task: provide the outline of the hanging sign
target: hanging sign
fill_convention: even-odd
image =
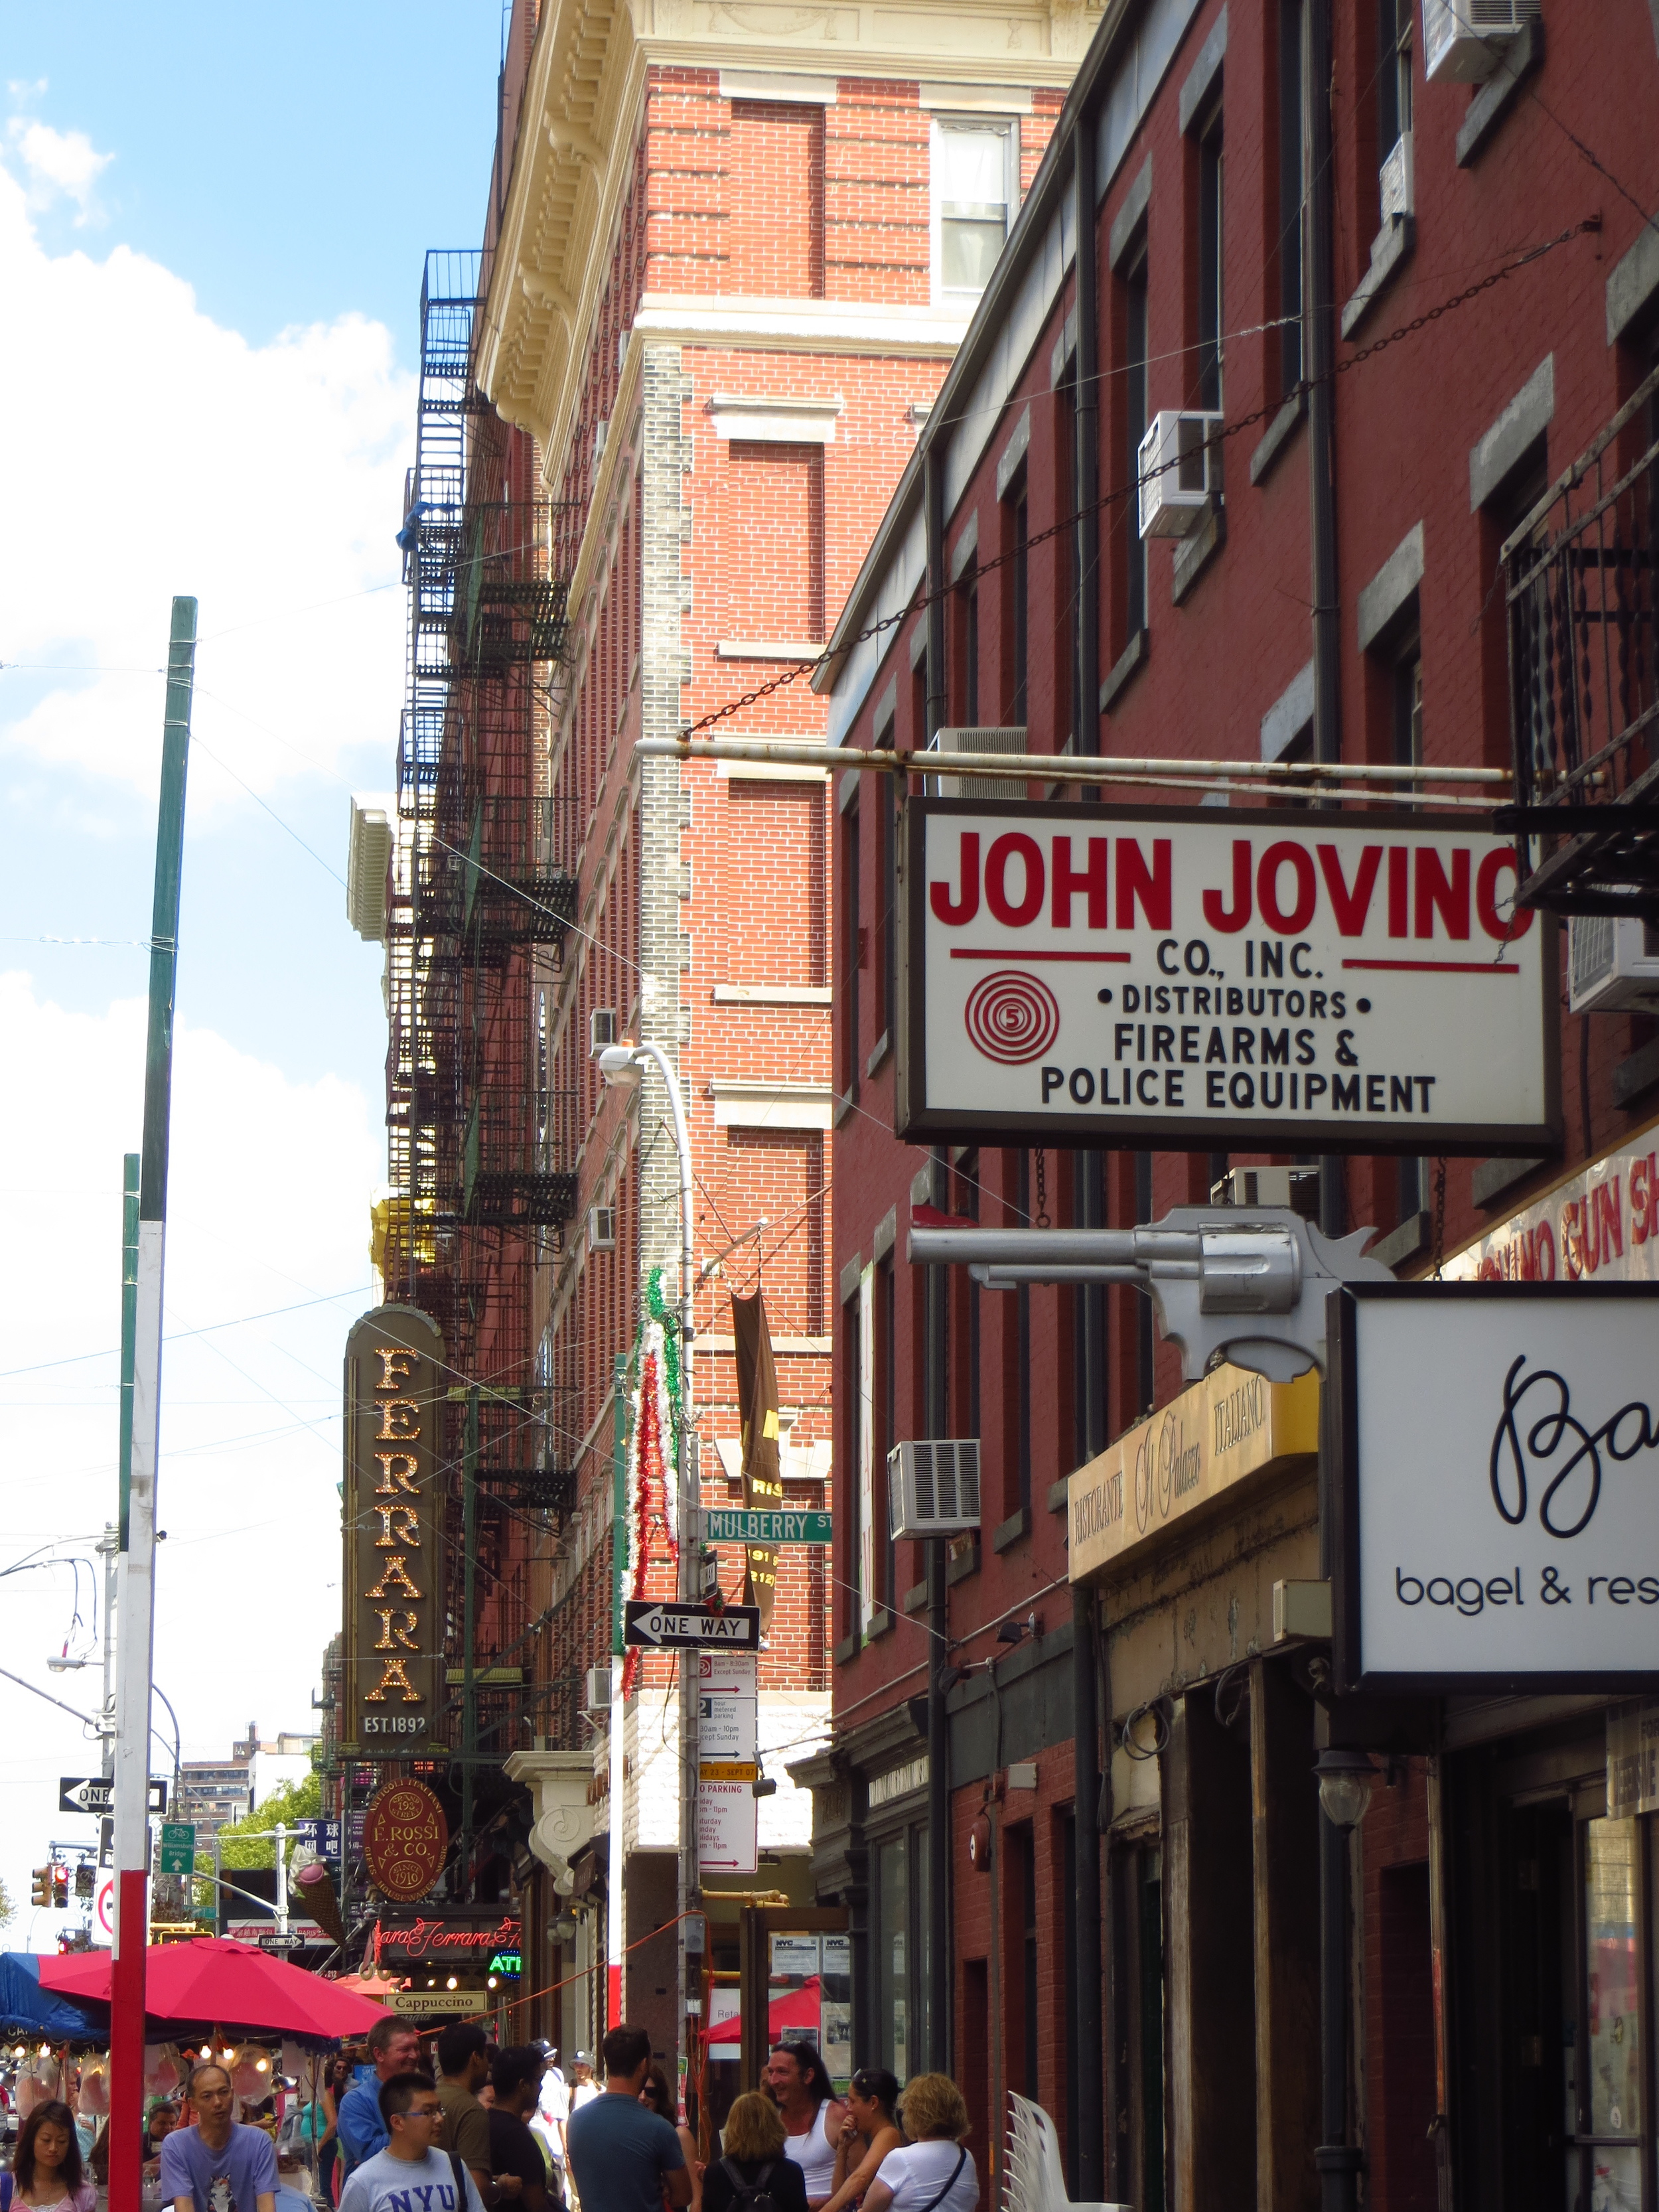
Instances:
[[[1514,848],[1464,816],[1191,808],[1129,811],[1102,805],[915,799],[908,801],[896,1133],[913,1142],[956,1135],[1021,1144],[1141,1146],[1180,1150],[1541,1153],[1555,1140],[1559,1118],[1553,1012],[1558,978],[1553,923],[1514,904]]]
[[[381,1966],[404,1970],[413,1965],[459,1959],[486,1968],[489,1972],[519,1972],[517,1966],[507,1969],[495,1963],[498,1955],[520,1955],[523,1923],[519,1917],[487,1905],[473,1909],[449,1905],[430,1917],[418,1917],[410,1921],[381,1920],[377,1931],[375,1953]]]
[[[447,1819],[438,1797],[422,1782],[396,1779],[382,1785],[366,1808],[362,1855],[371,1881],[382,1894],[395,1902],[411,1902],[427,1894],[443,1869],[449,1838]]]
[[[1339,1686],[1385,1692],[1659,1689],[1659,1292],[1639,1285],[1351,1284],[1330,1299],[1331,1382],[1339,1462],[1334,1625]]]
[[[344,1642],[343,1740],[348,1753],[404,1756],[443,1747],[447,1698],[442,1656],[444,1608],[441,1483],[438,1474],[446,1377],[441,1335],[429,1319],[414,1308],[388,1305],[361,1319],[348,1338],[345,1363]]]
[[[1659,1282],[1659,1132],[1650,1127],[1624,1146],[1587,1164],[1444,1262],[1444,1275],[1459,1280],[1563,1282],[1589,1280]]]

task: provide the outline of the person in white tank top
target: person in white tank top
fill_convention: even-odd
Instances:
[[[802,2168],[809,2212],[818,2212],[835,2191],[836,2147],[845,2116],[845,2107],[834,2098],[832,2081],[817,2048],[803,2039],[774,2045],[765,2069],[765,2087],[777,2106],[786,2130],[785,2156]]]

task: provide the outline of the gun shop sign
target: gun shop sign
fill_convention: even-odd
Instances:
[[[438,1474],[444,1395],[443,1343],[432,1321],[414,1308],[387,1305],[360,1319],[348,1339],[345,1363],[343,1523],[344,1744],[359,1756],[390,1758],[416,1755],[443,1746],[443,1497]]]
[[[1527,1153],[1555,1141],[1559,1109],[1547,996],[1557,979],[1553,923],[1514,904],[1515,851],[1471,814],[1193,808],[1132,811],[1104,806],[913,799],[907,805],[896,1133],[913,1141],[942,1137],[1183,1149]]]

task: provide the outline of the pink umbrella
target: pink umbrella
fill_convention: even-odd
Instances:
[[[820,2026],[821,1984],[819,1977],[811,1977],[796,1990],[785,1991],[769,2002],[768,2011],[768,2032],[769,2039],[775,2041],[790,2031],[808,2031],[816,2036]],[[741,2017],[733,2016],[711,2029],[706,2039],[709,2045],[734,2044],[741,2042]]]
[[[366,2033],[386,2013],[386,2007],[248,1945],[227,1938],[199,1937],[173,1944],[148,1947],[146,1960],[146,2014],[151,2020],[228,2025],[302,2038],[329,2040]],[[112,1955],[105,1951],[41,1959],[41,1985],[70,1995],[110,2002]]]

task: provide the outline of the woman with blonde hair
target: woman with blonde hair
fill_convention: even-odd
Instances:
[[[963,2142],[971,2128],[965,2102],[954,2081],[940,2072],[916,2075],[907,2084],[900,2104],[900,2116],[910,2142],[888,2154],[863,2200],[863,2212],[974,2212],[979,2200],[979,2181],[975,2166]]]
[[[786,2155],[786,2133],[783,2120],[772,2100],[757,2091],[738,2096],[731,2108],[723,2133],[723,2156],[709,2164],[702,2180],[702,2212],[808,2212],[805,2184],[802,2168]]]

